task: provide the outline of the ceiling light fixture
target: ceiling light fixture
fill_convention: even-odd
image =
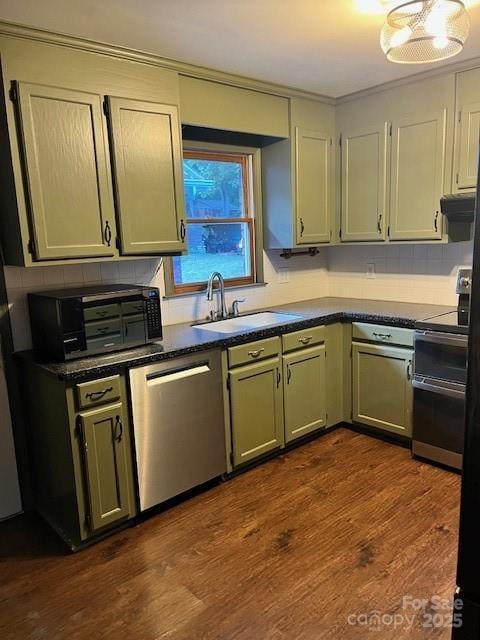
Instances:
[[[408,64],[420,64],[438,61],[454,56],[462,50],[470,30],[470,17],[462,0],[411,0],[393,7],[389,13],[381,32],[381,46],[388,59],[393,62]]]

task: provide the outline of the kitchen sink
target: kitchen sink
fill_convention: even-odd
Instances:
[[[199,324],[191,325],[196,329],[228,334],[265,327],[278,324],[286,323],[301,319],[301,316],[277,312],[272,312],[269,311],[234,317],[228,319]]]

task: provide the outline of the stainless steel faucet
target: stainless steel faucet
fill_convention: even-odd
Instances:
[[[225,297],[225,289],[224,278],[220,272],[213,272],[208,280],[207,289],[207,300],[211,301],[213,300],[214,290],[213,285],[215,280],[218,279],[217,311],[210,314],[211,319],[217,319],[219,318],[226,319],[228,315],[227,307]]]

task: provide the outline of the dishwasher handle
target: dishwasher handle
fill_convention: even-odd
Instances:
[[[205,373],[209,373],[211,369],[208,361],[204,361],[196,363],[173,368],[161,369],[152,372],[146,375],[146,381],[148,386],[154,386],[158,384],[162,384],[176,381]]]

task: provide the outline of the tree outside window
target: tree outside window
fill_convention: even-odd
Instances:
[[[212,271],[221,271],[228,286],[254,283],[255,270],[254,259],[254,224],[251,187],[251,160],[247,154],[227,154],[219,152],[185,151],[183,160],[186,219],[186,237],[188,254],[173,258],[173,286],[175,294],[203,289]]]

